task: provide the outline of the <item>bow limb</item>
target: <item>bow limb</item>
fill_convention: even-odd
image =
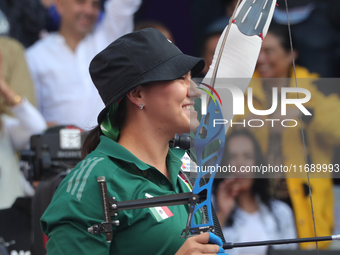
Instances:
[[[244,93],[253,75],[263,38],[266,34],[276,5],[276,0],[244,0],[235,10],[227,28],[224,31],[218,43],[210,69],[202,83],[209,83],[212,88],[215,86],[216,78],[245,78],[242,89]],[[195,148],[197,159],[197,177],[193,191],[194,194],[207,193],[207,200],[197,205],[193,202],[190,206],[189,217],[186,228],[182,233],[185,237],[189,234],[197,234],[207,231],[214,231],[210,200],[213,181],[223,155],[226,130],[229,126],[221,125],[215,125],[215,119],[223,120],[222,110],[220,105],[214,101],[209,100],[208,105],[207,114],[203,116],[195,138]],[[208,212],[208,222],[204,224],[195,224],[193,216],[197,210],[205,207]],[[201,178],[210,178],[207,184],[201,185]],[[230,104],[226,104],[228,108],[232,108]]]

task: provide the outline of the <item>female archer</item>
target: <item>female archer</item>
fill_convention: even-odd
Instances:
[[[108,184],[108,193],[119,201],[147,198],[191,191],[179,173],[182,165],[181,158],[185,152],[178,149],[169,149],[169,142],[175,135],[193,131],[198,127],[197,114],[194,108],[194,99],[201,95],[191,79],[203,69],[205,61],[184,54],[158,31],[154,29],[144,29],[124,36],[116,40],[94,58],[90,66],[90,74],[106,107],[98,116],[98,126],[88,134],[83,147],[84,159],[68,175],[60,185],[50,205],[41,219],[42,228],[49,238],[47,245],[47,254],[215,254],[223,251],[217,237],[206,233],[186,239],[178,237],[187,222],[189,206],[185,205],[156,208],[149,208],[121,211],[111,220],[120,220],[120,225],[113,228],[113,238],[110,244],[106,242],[105,235],[92,235],[87,232],[87,228],[102,221],[102,209],[97,177],[105,176]],[[250,35],[243,34],[238,28],[244,28],[244,24],[232,24],[229,36],[230,42],[224,46],[220,70],[227,71],[227,76],[251,77],[253,72],[262,41],[261,37],[265,36],[276,1],[265,1],[269,7],[260,26],[261,36],[250,31]],[[239,13],[234,20],[242,22],[245,13],[243,9],[254,2],[246,0],[239,7]],[[202,216],[199,212],[195,217],[197,222],[202,222]],[[207,73],[211,78],[212,71]],[[220,44],[217,51],[222,50]],[[216,56],[212,66],[216,64]]]

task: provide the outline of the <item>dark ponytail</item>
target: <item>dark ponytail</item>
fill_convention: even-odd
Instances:
[[[83,159],[97,147],[100,141],[100,136],[103,135],[99,125],[96,127],[88,132],[83,143],[81,152],[82,156],[82,160]]]
[[[96,148],[99,144],[101,135],[104,135],[101,129],[99,124],[98,126],[88,132],[83,143],[81,154],[82,154],[82,159],[83,159],[90,153],[96,149]],[[127,98],[123,97],[120,101],[117,111],[111,116],[110,114],[110,119],[114,122],[116,127],[120,130],[123,126],[125,122],[127,113]]]

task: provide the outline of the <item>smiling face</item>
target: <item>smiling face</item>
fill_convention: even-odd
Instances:
[[[263,42],[259,57],[257,63],[256,70],[259,74],[261,78],[285,78],[289,77],[289,72],[292,65],[292,56],[291,51],[285,50],[280,41],[278,37],[273,34],[269,32],[263,41]]]
[[[193,82],[192,83],[190,72],[185,75],[173,81],[161,82],[156,82],[146,86],[144,92],[145,107],[144,109],[153,125],[159,129],[162,129],[166,132],[177,134],[187,133],[197,128],[199,124],[197,117],[197,113],[194,109],[194,99],[200,96],[201,92]]]
[[[57,4],[58,10],[62,18],[61,26],[69,30],[70,32],[75,33],[80,36],[85,36],[91,32],[98,18],[100,10],[100,0],[57,0]]]

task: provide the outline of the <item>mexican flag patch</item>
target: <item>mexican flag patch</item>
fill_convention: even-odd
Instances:
[[[163,206],[161,207],[157,207],[149,208],[156,220],[159,222],[173,216],[173,214],[167,206]],[[153,196],[147,193],[145,193],[145,196],[148,198],[152,198]]]

